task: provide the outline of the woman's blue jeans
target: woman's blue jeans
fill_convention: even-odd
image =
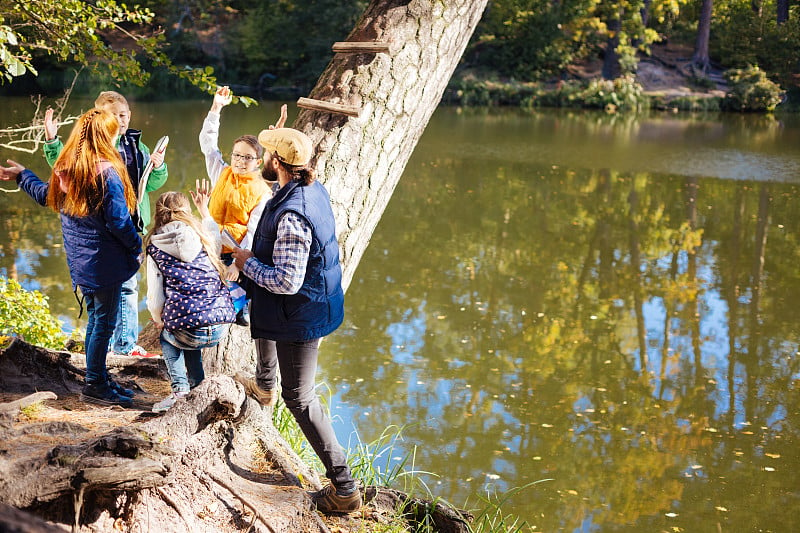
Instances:
[[[215,347],[228,328],[228,324],[217,324],[190,329],[170,331],[162,330],[160,341],[163,356],[171,382],[171,391],[176,392],[187,392],[201,383],[204,378],[204,371],[202,361],[202,348]]]
[[[121,283],[84,295],[88,317],[85,339],[86,367],[86,384],[98,384],[105,383],[107,379],[106,360],[110,340],[115,328],[121,295]]]

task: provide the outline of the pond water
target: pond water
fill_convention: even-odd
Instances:
[[[408,453],[432,493],[459,507],[484,508],[483,498],[508,498],[502,506],[538,531],[598,532],[641,531],[800,531],[800,492],[795,471],[800,467],[800,366],[798,362],[800,193],[800,117],[653,115],[635,118],[566,111],[470,110],[438,109],[413,155],[348,289],[345,324],[322,344],[320,378],[330,389],[336,428],[342,442],[352,447],[378,438],[387,427],[403,428],[387,460]],[[15,275],[26,287],[43,290],[67,329],[80,325],[63,255],[58,217],[19,194],[0,193],[0,275]],[[134,103],[132,125],[144,129],[147,144],[169,133],[170,189],[188,190],[205,172],[196,137],[209,102]],[[267,102],[257,108],[224,110],[222,150],[240,133],[257,131],[276,116],[278,103]],[[29,120],[29,101],[5,98],[0,116],[3,125]],[[40,173],[46,170],[40,154],[14,156]],[[148,318],[142,299],[141,323]]]

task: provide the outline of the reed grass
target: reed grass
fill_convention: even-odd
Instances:
[[[457,510],[454,505],[434,495],[425,477],[440,477],[434,473],[418,469],[416,465],[416,446],[412,447],[410,452],[398,452],[398,443],[402,441],[405,426],[389,425],[376,439],[366,442],[355,431],[347,447],[348,461],[353,477],[366,486],[390,487],[410,495],[421,494],[421,498],[429,500],[430,504],[412,509],[409,502],[405,509],[398,509],[396,519],[383,524],[370,523],[368,533],[399,533],[409,531],[404,515],[415,515],[414,533],[432,533],[436,531],[432,513],[438,503]],[[502,509],[516,495],[540,483],[551,480],[544,478],[499,494],[493,486],[488,487],[486,495],[476,495],[477,510],[470,510],[474,517],[469,527],[471,533],[519,533],[537,530],[534,526]],[[292,450],[307,464],[319,472],[324,474],[324,468],[283,401],[279,400],[273,412],[273,423]],[[321,385],[327,392],[320,395],[320,401],[329,414],[331,391],[327,385]]]

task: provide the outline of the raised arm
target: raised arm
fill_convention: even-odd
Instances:
[[[218,142],[220,119],[220,113],[223,107],[229,104],[231,100],[231,96],[230,89],[226,86],[218,88],[214,96],[214,100],[207,116],[203,123],[199,138],[201,150],[205,156],[206,162],[207,173],[212,185],[215,185],[222,171],[227,165],[218,146]]]

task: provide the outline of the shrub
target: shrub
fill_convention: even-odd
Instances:
[[[63,332],[61,322],[50,313],[47,297],[37,291],[26,291],[16,280],[0,277],[0,325],[0,336],[17,336],[32,344],[52,349],[63,349],[67,337]]]
[[[608,111],[636,111],[646,107],[648,101],[641,85],[631,76],[623,76],[613,80],[593,79],[587,82],[581,81],[572,81],[563,83],[553,98],[558,105],[564,107],[580,107],[598,109],[604,109]]]
[[[470,76],[452,80],[443,98],[444,103],[470,107],[493,106],[517,106],[530,107],[530,102],[535,101],[541,91],[536,83],[504,82],[477,78]]]
[[[783,92],[779,86],[767,78],[766,73],[760,70],[758,66],[752,66],[742,69],[732,69],[726,72],[725,76],[729,83],[730,89],[724,98],[724,108],[728,110],[742,111],[772,112],[782,100]]]

